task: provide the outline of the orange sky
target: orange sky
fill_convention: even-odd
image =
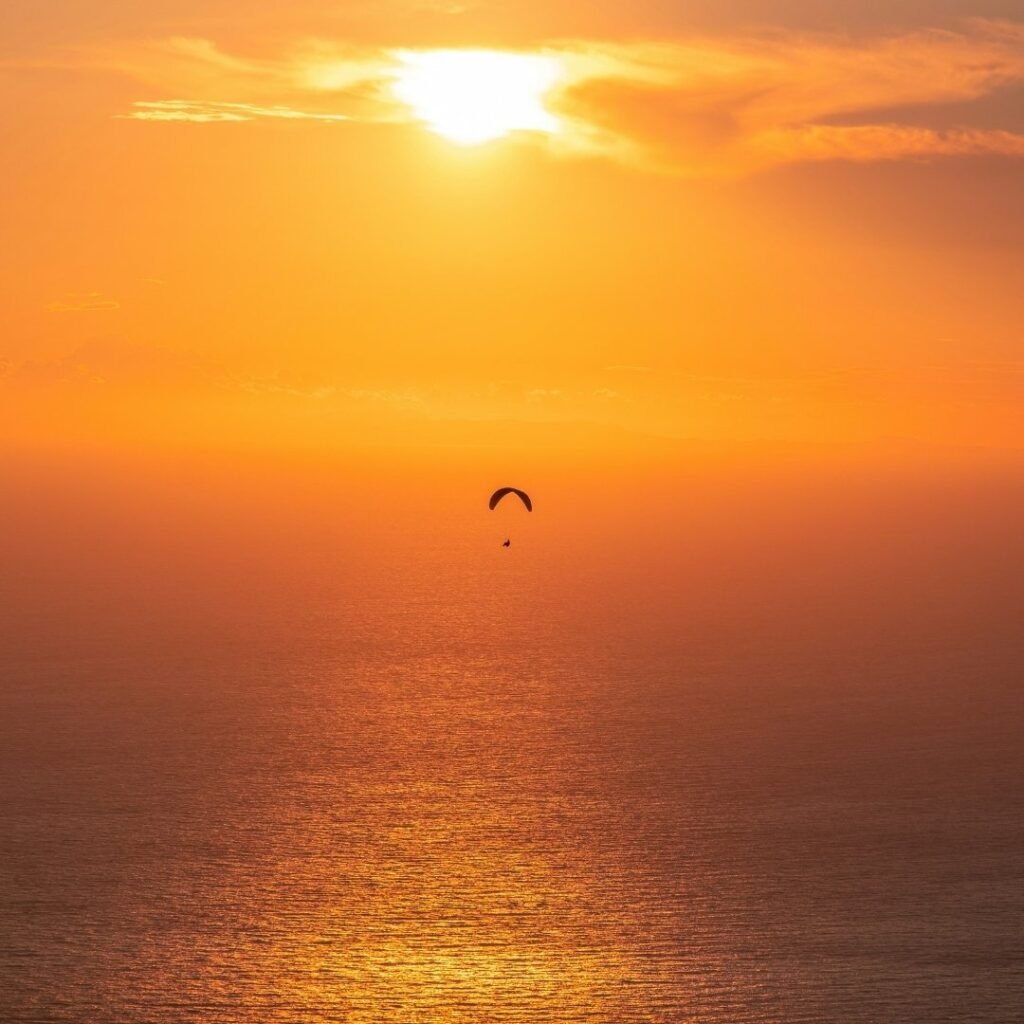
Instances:
[[[863,2],[533,3],[386,2],[283,5],[255,0],[7,2],[0,17],[0,116],[5,124],[0,199],[6,254],[0,268],[0,439],[23,444],[80,441],[360,447],[505,443],[527,421],[525,447],[559,437],[598,450],[614,435],[627,447],[659,438],[722,441],[912,441],[1016,448],[1024,445],[1024,26],[1017,1],[914,0],[865,11]],[[559,70],[543,111],[557,126],[463,147],[433,132],[393,86],[407,56],[468,47],[542,57]]]

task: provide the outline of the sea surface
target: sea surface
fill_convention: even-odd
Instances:
[[[0,1022],[169,1022],[745,1024],[1013,1024],[1024,1018],[1024,597],[1019,477],[877,482],[870,494],[842,479],[766,497],[765,482],[713,485],[696,508],[671,498],[678,481],[616,487],[603,479],[564,495],[554,478],[540,481],[534,514],[485,511],[488,482],[454,482],[442,496],[359,493],[293,485],[235,494],[190,481],[147,485],[144,501],[128,479],[95,485],[58,475],[27,478],[7,492],[0,599]]]

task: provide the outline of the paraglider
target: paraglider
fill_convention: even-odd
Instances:
[[[528,512],[533,512],[533,505],[530,496],[525,492],[519,489],[511,487],[504,487],[495,491],[491,496],[489,500],[488,506],[491,511],[495,510],[497,506],[507,495],[512,494],[516,495],[522,502]],[[503,548],[510,548],[511,544],[511,539],[507,536],[502,545]]]
[[[503,487],[494,492],[491,496],[489,502],[489,509],[493,511],[501,500],[509,494],[514,494],[521,499],[527,510],[532,512],[533,508],[532,501],[529,495],[525,492],[516,488],[510,487]]]

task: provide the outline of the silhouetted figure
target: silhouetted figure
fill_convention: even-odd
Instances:
[[[501,500],[508,494],[515,494],[522,502],[528,511],[532,513],[533,505],[530,496],[525,492],[516,488],[510,487],[503,487],[493,493],[488,501],[489,509],[493,511]]]
[[[509,548],[511,543],[510,539],[506,538],[502,545],[505,548]]]

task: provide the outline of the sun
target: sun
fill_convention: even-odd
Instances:
[[[545,106],[545,99],[559,77],[559,64],[549,57],[480,50],[440,50],[423,52],[403,52],[397,55],[402,65],[393,88],[396,95],[434,132],[451,141],[464,145],[480,144],[520,130],[552,134],[558,130],[558,120]]]

